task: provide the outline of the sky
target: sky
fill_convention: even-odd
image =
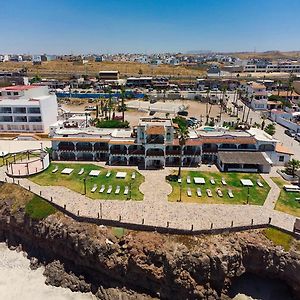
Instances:
[[[197,50],[210,50],[218,52],[254,51],[282,50],[280,51],[300,50],[300,16],[300,0],[147,0],[1,0],[0,13],[0,53],[61,54],[118,53],[140,53],[183,52]]]

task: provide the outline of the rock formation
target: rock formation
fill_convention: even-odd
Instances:
[[[39,221],[35,221],[29,218],[22,207],[14,208],[14,199],[8,199],[0,202],[0,239],[15,247],[21,245],[31,258],[32,267],[36,268],[42,262],[45,266],[46,284],[69,288],[74,291],[86,292],[91,291],[100,299],[122,299],[126,300],[139,299],[229,299],[227,293],[233,279],[246,272],[252,273],[283,280],[292,288],[296,299],[300,299],[300,253],[295,250],[286,252],[280,247],[276,246],[259,231],[253,231],[210,236],[187,236],[165,235],[156,233],[128,231],[123,237],[117,238],[113,233],[112,229],[102,226],[77,222],[61,213],[57,213]]]

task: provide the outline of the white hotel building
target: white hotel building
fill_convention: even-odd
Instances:
[[[56,95],[49,93],[48,87],[42,86],[11,86],[0,89],[0,132],[26,132],[39,133],[48,132],[49,126],[57,121],[58,108]]]

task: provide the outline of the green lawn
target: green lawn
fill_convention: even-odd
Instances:
[[[58,163],[56,164],[51,164],[49,168],[43,172],[39,174],[31,176],[30,180],[40,185],[47,186],[64,186],[76,192],[83,194],[84,192],[84,178],[86,178],[86,195],[93,199],[105,199],[112,200],[116,199],[121,200],[126,200],[131,197],[134,200],[143,200],[143,194],[139,191],[139,187],[144,180],[144,178],[138,171],[131,169],[111,169],[111,176],[107,178],[105,173],[109,170],[93,164]],[[124,171],[128,173],[125,179],[120,179],[116,178],[116,173],[119,171]],[[97,177],[92,177],[88,175],[91,170],[100,170],[100,175]],[[61,171],[65,168],[71,168],[75,170],[69,175],[61,174]],[[112,185],[113,189],[111,194],[107,194],[108,185]],[[125,186],[129,186],[129,191],[128,195],[124,195],[124,190]],[[103,193],[99,193],[100,188],[103,183],[106,188]],[[120,187],[120,193],[116,196],[115,191],[118,184]],[[97,184],[97,188],[96,192],[92,193],[91,190],[95,184]],[[136,174],[136,178],[132,181],[131,175],[134,171]],[[84,174],[77,175],[81,168],[84,168]],[[55,173],[52,172],[56,165],[60,169]],[[131,194],[130,191],[130,183],[131,185]]]
[[[273,228],[268,228],[264,230],[264,235],[276,245],[282,246],[283,247],[285,251],[289,251],[291,247],[293,239],[293,237],[292,236],[277,229]]]
[[[283,188],[284,185],[290,184],[290,183],[278,177],[273,177],[272,180],[281,188],[281,192],[275,207],[275,209],[295,216],[300,217],[300,202],[295,201],[295,198],[300,198],[300,193],[294,192],[286,192]]]
[[[263,205],[270,189],[268,185],[259,174],[233,173],[210,172],[188,171],[182,171],[182,201],[185,202],[219,204],[242,204],[247,202],[248,188],[242,186],[240,179],[251,179],[255,186],[249,188],[249,204]],[[180,189],[180,185],[177,181],[173,182],[170,182],[173,190],[169,197],[169,201],[176,201],[179,199]],[[204,177],[206,182],[205,185],[195,184],[193,180],[194,177]],[[198,198],[196,191],[197,187],[201,188],[202,196]],[[223,197],[219,197],[216,192],[217,187],[223,192]],[[213,197],[207,197],[206,189],[211,189]],[[187,188],[190,187],[193,195],[190,198],[187,194]],[[257,178],[263,183],[264,187],[259,187],[256,183]],[[234,198],[230,198],[228,195],[228,189],[232,190]],[[221,181],[223,177],[226,181],[228,185],[224,186]],[[216,184],[212,185],[210,182],[210,178],[214,178]],[[190,185],[186,181],[189,175],[191,179]]]
[[[55,213],[56,211],[56,209],[50,204],[49,203],[38,196],[36,195],[34,195],[32,199],[26,204],[25,209],[26,214],[30,216],[32,219],[39,220],[45,218],[50,215]]]

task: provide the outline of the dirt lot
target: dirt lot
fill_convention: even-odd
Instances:
[[[84,65],[77,65],[72,62],[62,61],[50,61],[48,62],[43,62],[42,65],[34,65],[30,62],[8,62],[0,63],[0,70],[12,71],[20,69],[24,67],[28,68],[28,72],[29,76],[40,75],[55,78],[69,78],[69,76],[76,73],[79,74],[88,74],[94,76],[96,76],[99,71],[108,70],[118,70],[122,76],[127,75],[147,75],[151,76],[156,75],[183,76],[200,76],[204,70],[188,68],[183,66],[178,66],[162,65],[156,66],[132,62],[90,62]]]
[[[170,105],[176,105],[180,106],[182,105],[186,106],[189,113],[188,117],[195,117],[201,119],[205,120],[206,110],[206,104],[197,101],[185,100],[167,100],[166,103],[170,103]],[[125,117],[130,123],[132,127],[138,124],[139,118],[149,116],[149,113],[147,112],[131,109],[125,112]],[[87,100],[80,99],[76,100],[73,98],[72,103],[65,104],[61,104],[63,108],[71,111],[84,111],[85,106],[94,104],[89,104]],[[217,117],[220,111],[218,105],[212,105],[210,115],[212,117]],[[166,117],[166,113],[158,112],[153,115],[153,117]],[[224,114],[223,117],[227,120],[231,119],[230,117]],[[174,117],[171,113],[168,117]],[[116,113],[117,115],[121,113]]]

